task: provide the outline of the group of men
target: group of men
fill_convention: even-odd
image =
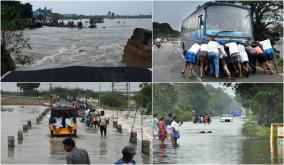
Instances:
[[[107,126],[109,122],[109,120],[105,115],[105,111],[101,110],[91,109],[89,108],[85,110],[81,117],[82,117],[81,122],[85,123],[86,127],[91,127],[95,126],[96,129],[97,125],[100,129],[101,136],[106,136],[107,130]]]
[[[270,40],[268,39],[259,42],[255,42],[251,45],[243,45],[232,41],[224,45],[220,45],[217,41],[216,43],[214,36],[209,36],[209,42],[203,41],[200,43],[194,43],[190,48],[185,54],[186,62],[184,69],[182,73],[188,77],[192,77],[192,70],[194,65],[198,64],[200,68],[200,78],[203,78],[207,72],[209,66],[209,75],[218,79],[220,76],[220,65],[223,70],[228,78],[232,80],[232,74],[233,72],[235,77],[242,78],[244,74],[248,78],[250,73],[256,73],[256,61],[258,61],[261,67],[264,71],[266,73],[272,74],[273,72],[269,62],[270,61],[274,62],[273,63],[277,74],[278,71],[274,57],[275,56]],[[234,69],[229,70],[230,66]]]
[[[209,115],[207,114],[203,115],[205,116],[199,115],[195,115],[193,121],[194,124],[199,123],[210,124],[212,120],[211,119]]]
[[[55,116],[52,120],[53,126],[56,133],[59,133],[60,129],[64,127],[69,129],[70,133],[72,130],[72,125],[74,121],[75,123],[73,116],[68,112],[64,113],[59,111],[60,112],[56,112]]]

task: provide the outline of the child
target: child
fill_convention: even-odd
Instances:
[[[231,61],[234,66],[234,67],[236,71],[236,76],[240,78],[242,77],[242,73],[241,62],[240,55],[237,44],[235,42],[231,42],[224,45],[228,47],[229,47],[229,52],[231,57]]]
[[[200,46],[200,50],[199,54],[198,63],[200,67],[200,78],[203,78],[206,71],[207,71],[208,67],[208,52],[207,45],[205,41],[204,40]]]
[[[187,68],[189,67],[188,77],[192,77],[192,71],[193,65],[195,65],[197,61],[197,53],[198,53],[200,49],[200,45],[196,43],[195,44],[194,43],[188,51],[187,50],[186,57],[186,63],[184,71],[185,69],[185,76],[187,73]]]
[[[274,53],[271,43],[269,39],[265,39],[267,40],[261,41],[259,42],[266,55],[266,59],[269,61],[272,61],[276,70],[276,73],[278,73],[278,70],[275,59],[274,58]]]
[[[249,77],[249,68],[248,64],[249,58],[248,60],[248,55],[245,50],[245,47],[243,45],[239,44],[238,43],[238,48],[240,53],[241,61],[242,68],[246,71],[246,76]]]

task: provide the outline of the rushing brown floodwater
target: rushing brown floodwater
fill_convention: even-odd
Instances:
[[[39,28],[31,30],[25,30],[24,35],[30,38],[30,42],[32,49],[26,49],[22,53],[33,58],[33,62],[31,65],[17,66],[17,70],[33,70],[71,66],[75,66],[112,67],[123,66],[125,65],[121,62],[124,48],[128,40],[131,36],[135,28],[152,29],[152,19],[105,19],[104,23],[97,24],[97,28],[92,29],[87,27],[89,24],[84,22],[88,20],[82,20],[84,24],[85,28],[80,29],[76,28],[46,27]]]
[[[174,147],[168,140],[165,145],[161,146],[160,147],[158,139],[154,140],[153,151],[153,163],[172,164],[176,163],[181,164],[252,164],[270,164],[271,162],[269,143],[269,139],[257,138],[248,138],[243,136],[241,132],[243,121],[242,119],[237,119],[231,123],[221,123],[216,117],[210,125],[198,124],[194,124],[191,122],[186,122],[180,129],[181,137],[178,141],[179,145]],[[279,152],[275,154],[275,158],[274,163],[279,163],[283,162],[283,158],[281,148],[279,148]],[[213,132],[202,134],[199,132],[204,130],[210,130]]]
[[[21,164],[65,164],[66,162],[65,158],[66,154],[61,141],[65,138],[49,138],[48,117],[45,117],[39,125],[35,125],[35,118],[47,107],[37,106],[3,106],[15,108],[13,112],[7,112],[5,111],[1,113],[1,163],[8,164],[12,163]],[[88,152],[90,157],[91,163],[102,164],[111,164],[122,157],[121,151],[124,146],[128,145],[129,138],[129,134],[125,131],[121,134],[116,131],[112,126],[108,126],[107,138],[101,138],[98,129],[92,128],[86,128],[77,117],[78,129],[78,139],[75,139],[76,145],[80,148],[85,148]],[[29,133],[24,133],[24,139],[22,144],[18,144],[17,139],[17,132],[27,120],[32,120],[32,129],[27,132]],[[138,144],[136,150],[137,154],[134,158],[137,163],[149,163],[151,158],[142,154],[140,148],[141,144]],[[14,150],[8,151],[7,140],[7,136],[11,135],[15,136],[15,140],[16,146]]]

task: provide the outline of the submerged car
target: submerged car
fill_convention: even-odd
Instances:
[[[55,109],[51,110],[51,113],[49,121],[49,125],[50,135],[51,137],[60,136],[77,136],[77,130],[76,113],[75,109],[72,107],[60,106],[62,107],[56,107]]]
[[[233,122],[234,118],[233,120],[233,115],[229,114],[222,114],[220,118],[220,122]]]

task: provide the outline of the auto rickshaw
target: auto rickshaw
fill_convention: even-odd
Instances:
[[[51,113],[49,121],[49,125],[50,135],[51,137],[60,136],[77,136],[77,130],[76,113],[73,107],[61,106],[59,106],[52,110],[51,109]]]

